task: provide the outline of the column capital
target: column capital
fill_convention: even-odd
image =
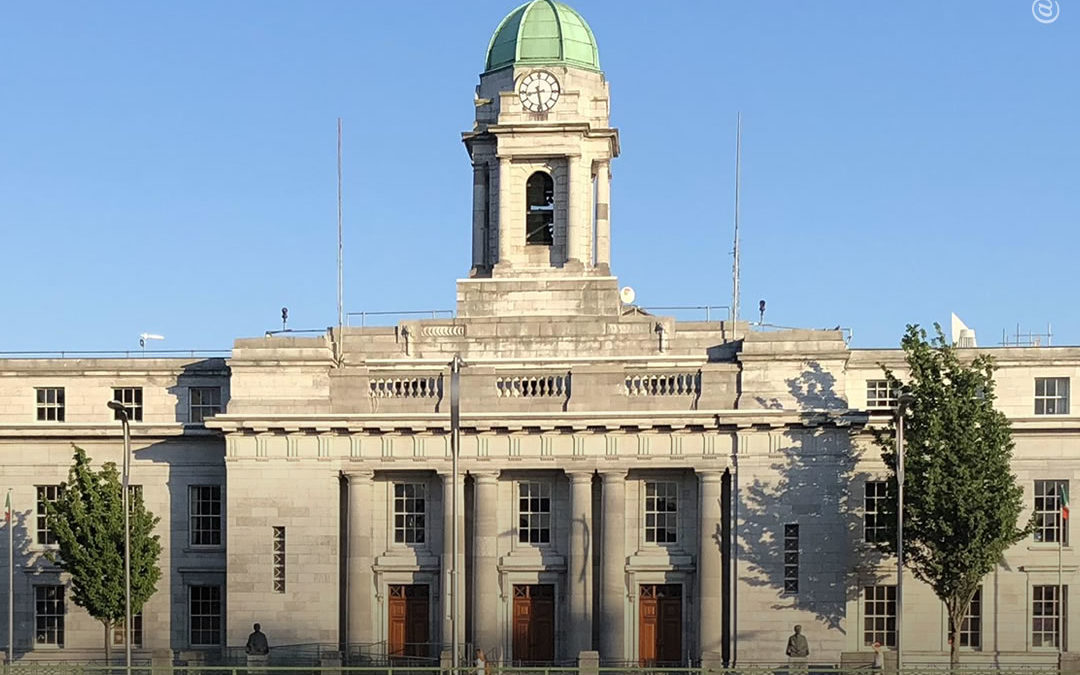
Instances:
[[[344,471],[343,471],[350,483],[363,481],[370,482],[374,479],[375,469],[349,469]]]
[[[497,483],[500,475],[500,472],[496,470],[490,471],[470,471],[467,474],[473,477],[474,481],[478,484],[493,484]]]
[[[724,474],[724,469],[695,469],[695,473],[703,483],[721,482]]]
[[[564,473],[571,482],[576,484],[579,483],[590,483],[595,472],[594,470],[580,470],[564,469]]]
[[[628,470],[624,468],[620,469],[599,469],[598,472],[603,482],[605,483],[617,481],[625,481],[628,474]]]

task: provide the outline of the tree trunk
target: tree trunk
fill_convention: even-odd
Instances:
[[[960,631],[965,612],[961,611],[951,613],[950,654],[950,671],[954,673],[957,672],[959,664],[959,651],[958,653]]]
[[[101,620],[104,628],[104,635],[105,643],[104,641],[105,659],[106,667],[110,668],[109,672],[111,672],[111,625],[109,621],[105,620]]]

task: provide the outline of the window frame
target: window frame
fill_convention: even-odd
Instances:
[[[868,410],[892,410],[898,407],[899,392],[894,387],[890,386],[888,379],[866,379],[866,406]]]
[[[282,594],[286,593],[286,528],[283,526],[272,526],[272,588],[274,593]]]
[[[1031,586],[1031,595],[1029,633],[1030,643],[1032,650],[1067,650],[1068,613],[1068,584],[1060,587],[1061,592],[1058,598],[1059,585],[1055,584],[1038,584]],[[1053,626],[1053,631],[1036,630],[1039,621],[1050,621]],[[1036,613],[1040,607],[1045,608],[1049,604],[1054,610],[1053,614]],[[1043,642],[1047,636],[1052,636],[1053,644],[1047,644]],[[1040,644],[1036,644],[1038,635]],[[1048,600],[1047,593],[1051,596]]]
[[[517,494],[516,510],[517,536],[515,543],[518,546],[543,548],[554,545],[553,529],[553,520],[554,506],[551,481],[543,480],[516,480]],[[531,509],[534,501],[539,503],[536,512]],[[537,541],[532,540],[532,532],[537,533]],[[529,505],[523,512],[522,505],[527,501]],[[541,509],[546,501],[547,511]],[[522,527],[527,518],[527,524]]]
[[[867,480],[864,484],[863,517],[863,539],[865,543],[875,544],[884,540],[884,536],[887,531],[887,526],[878,522],[882,515],[879,507],[882,502],[887,499],[888,482],[884,480]],[[872,485],[874,494],[870,494]]]
[[[529,174],[525,181],[524,198],[525,196],[524,242],[525,246],[550,247],[554,245],[555,216],[556,206],[556,193],[554,176],[549,171],[537,169]],[[549,184],[551,191],[551,203],[542,205],[531,203],[529,185],[533,178],[541,175],[545,182],[540,189],[545,193]],[[530,217],[548,215],[546,222],[539,223],[543,230],[537,227],[536,232],[544,231],[547,236],[530,239]]]
[[[421,481],[394,481],[391,486],[391,536],[394,546],[423,547],[428,545],[427,529],[429,510],[428,483]],[[408,510],[410,504],[415,508],[419,502],[420,510]],[[445,509],[450,505],[443,504]],[[410,525],[410,517],[414,518]],[[418,519],[420,524],[416,525]]]
[[[220,413],[222,408],[222,387],[218,385],[209,385],[205,386],[188,386],[188,422],[194,424],[204,424],[206,419]],[[212,403],[203,402],[203,395],[208,392],[215,392],[211,398],[216,398],[216,402]],[[199,392],[199,402],[195,403],[196,392]]]
[[[34,620],[33,627],[34,633],[33,648],[63,648],[65,643],[66,601],[66,590],[64,584],[34,584]],[[58,604],[59,612],[48,613],[42,611],[43,603],[48,609],[50,604],[54,607]],[[58,597],[42,597],[42,591],[50,591],[58,591]],[[39,641],[39,635],[54,635],[55,641]]]
[[[880,642],[883,647],[890,648],[895,648],[897,635],[896,626],[897,617],[896,612],[896,584],[891,584],[863,585],[863,593],[861,594],[863,627],[863,646],[872,646],[875,641]],[[883,608],[885,613],[870,612],[871,607],[876,610]],[[892,612],[888,611],[891,603]],[[889,626],[890,620],[892,624],[891,630]]]
[[[642,500],[642,535],[645,544],[651,546],[677,546],[680,542],[680,535],[679,530],[680,522],[679,513],[680,501],[679,497],[680,485],[679,481],[667,479],[652,479],[643,481]],[[649,509],[650,500],[666,500],[665,504],[669,502],[675,507],[662,510],[657,509],[658,504],[654,501],[653,509]],[[668,533],[664,541],[659,541],[657,537],[660,531]],[[657,489],[655,494],[649,495],[650,487]],[[660,486],[664,487],[664,495],[659,490]],[[662,515],[664,526],[659,524]],[[652,516],[652,523],[650,526],[650,516]]]
[[[224,546],[224,493],[223,486],[219,484],[190,484],[188,488],[188,545],[192,548],[207,549],[220,548]],[[216,501],[217,505],[217,513],[196,513],[195,508],[196,504],[212,504]],[[196,533],[207,533],[211,535],[216,533],[218,541],[209,543],[201,542],[196,542]],[[195,496],[196,490],[217,490],[217,498],[203,499]],[[211,523],[216,521],[216,529],[197,526],[203,521]]]
[[[1063,519],[1061,509],[1060,488],[1063,484],[1067,493],[1070,489],[1070,481],[1066,479],[1035,479],[1033,485],[1033,516],[1036,522],[1032,535],[1036,544],[1058,544],[1060,536],[1062,546],[1069,546],[1069,534],[1068,519]],[[1047,539],[1045,533],[1053,533],[1053,538]],[[1047,485],[1052,486],[1051,491],[1047,492]],[[1043,509],[1039,507],[1041,501]],[[1049,509],[1047,504],[1049,500]]]
[[[799,595],[801,546],[800,539],[800,525],[796,523],[784,523],[783,528],[783,559],[784,573],[783,580],[784,586],[783,595]]]
[[[1058,416],[1070,414],[1070,377],[1035,377],[1034,382],[1034,416]],[[1049,387],[1053,383],[1054,394],[1048,393]]]
[[[47,516],[43,506],[46,501],[51,502],[57,501],[63,493],[63,484],[44,484],[35,486],[35,534],[34,543],[36,547],[54,548],[58,546],[55,536],[48,527]],[[48,494],[50,490],[55,493],[51,498]],[[42,491],[46,493],[43,501],[42,497]]]
[[[132,615],[132,635],[133,637],[132,646],[141,648],[143,645],[143,612],[140,611]],[[125,627],[122,620],[120,623],[113,626],[112,643],[113,646],[123,646],[124,631]]]
[[[120,403],[128,414],[129,421],[134,422],[142,422],[144,409],[143,402],[143,387],[139,386],[115,386],[112,388],[113,396],[112,400]],[[113,410],[113,420],[121,420],[121,410]]]
[[[216,647],[222,644],[222,635],[224,623],[224,611],[222,588],[220,584],[188,584],[188,605],[187,609],[188,629],[188,643],[191,648]],[[217,613],[208,612],[195,614],[195,602],[217,603]],[[203,621],[212,620],[216,617],[217,621],[217,628],[216,633],[211,628],[196,627],[196,619]],[[195,637],[197,631],[202,634],[216,634],[215,642],[196,642]],[[196,598],[196,589],[216,591],[216,598]]]
[[[66,421],[66,400],[65,387],[61,386],[55,387],[35,387],[35,421],[40,422],[53,422],[62,423]]]

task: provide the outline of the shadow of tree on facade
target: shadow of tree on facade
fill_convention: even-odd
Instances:
[[[801,424],[770,436],[767,454],[755,449],[754,460],[768,458],[765,465],[741,463],[739,484],[739,582],[746,587],[774,590],[772,610],[800,610],[814,615],[827,629],[846,633],[847,602],[858,599],[861,586],[875,581],[882,554],[864,542],[862,511],[865,481],[875,479],[873,475],[858,469],[863,452],[874,451],[868,443],[861,451],[854,437],[863,422],[848,413],[847,403],[835,390],[835,377],[817,362],[807,362],[800,376],[787,380],[788,389],[800,412]],[[785,571],[785,532],[787,525],[798,525],[797,573],[792,578]],[[775,409],[784,407],[776,400],[758,402],[766,408]]]

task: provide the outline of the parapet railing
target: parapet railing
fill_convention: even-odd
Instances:
[[[361,327],[366,327],[369,318],[377,318],[381,320],[384,317],[419,317],[435,319],[442,318],[454,318],[456,314],[455,310],[442,310],[437,309],[433,310],[397,311],[371,311],[351,312],[345,314],[345,323],[346,327],[356,326]],[[354,324],[354,317],[359,317],[359,324]]]
[[[24,359],[51,358],[177,358],[183,357],[200,358],[227,357],[232,353],[230,349],[206,350],[153,350],[137,349],[135,350],[66,350],[22,351],[0,351],[0,358]]]
[[[391,663],[385,665],[360,667],[335,665],[325,666],[281,666],[259,665],[242,666],[216,665],[197,666],[189,665],[114,665],[49,662],[18,662],[0,667],[2,675],[298,675],[302,673],[312,675],[407,675],[411,674],[468,675],[751,675],[874,675],[882,672],[869,666],[848,667],[806,665],[713,667],[569,666],[501,666],[489,664],[481,669],[475,665],[454,668],[439,664],[395,666]],[[953,670],[964,675],[1066,675],[1070,672],[1052,668],[1022,667],[984,667],[962,665]],[[918,667],[887,671],[888,675],[939,675],[952,670],[945,664],[941,667]]]

